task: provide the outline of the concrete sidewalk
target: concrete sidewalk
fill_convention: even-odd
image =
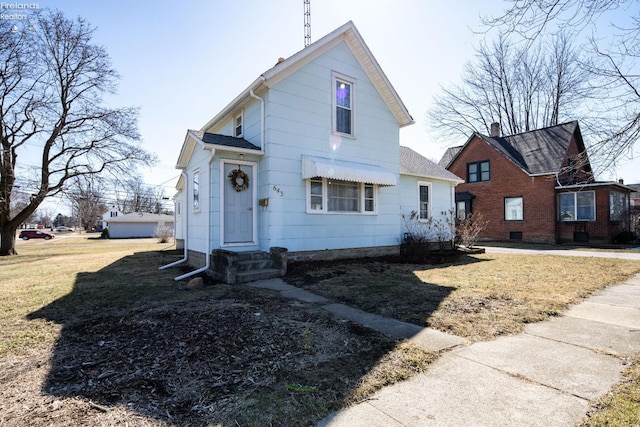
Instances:
[[[606,258],[613,258],[640,261],[640,249],[633,249],[613,251],[599,250],[564,249],[562,248],[558,249],[551,247],[548,249],[536,249],[514,248],[495,246],[485,246],[479,245],[478,247],[484,248],[487,253],[507,253],[530,254],[565,256],[585,257]]]
[[[409,380],[384,388],[367,401],[330,415],[318,424],[323,427],[392,426],[573,426],[585,416],[593,400],[606,393],[621,377],[624,356],[640,350],[640,274],[622,284],[605,289],[567,311],[564,316],[545,322],[528,325],[522,334],[470,345],[462,338],[371,314],[340,304],[335,304],[320,296],[289,285],[278,279],[255,282],[249,285],[275,290],[284,296],[316,304],[336,315],[399,338],[405,338],[434,351],[449,349],[428,371]]]

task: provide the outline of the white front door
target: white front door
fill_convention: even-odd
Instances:
[[[223,213],[224,220],[223,229],[223,236],[224,244],[232,244],[253,243],[254,237],[254,207],[253,188],[254,182],[252,182],[253,172],[253,165],[248,164],[228,163],[224,163],[223,186],[224,202]],[[241,177],[247,176],[248,182],[245,183]],[[235,176],[235,185],[231,178],[231,176]]]

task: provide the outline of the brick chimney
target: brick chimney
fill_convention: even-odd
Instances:
[[[500,125],[498,122],[494,122],[491,124],[490,135],[492,137],[500,137],[501,135],[500,129]]]

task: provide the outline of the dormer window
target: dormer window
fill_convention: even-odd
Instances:
[[[333,100],[333,107],[334,111],[333,118],[333,129],[334,133],[350,136],[354,136],[354,109],[355,99],[354,88],[355,84],[353,80],[338,75],[334,75],[333,82],[334,95]]]
[[[241,114],[235,117],[234,126],[234,136],[239,138],[243,136],[243,115]]]

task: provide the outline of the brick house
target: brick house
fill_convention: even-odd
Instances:
[[[449,148],[439,163],[454,174],[465,178],[465,183],[456,186],[456,215],[460,218],[471,212],[481,212],[488,223],[480,238],[484,240],[507,240],[552,243],[574,242],[593,243],[612,242],[619,233],[630,229],[630,194],[633,189],[618,182],[599,182],[595,181],[577,120],[563,124],[510,136],[501,136],[498,124],[492,124],[490,137],[474,132],[463,146]]]

